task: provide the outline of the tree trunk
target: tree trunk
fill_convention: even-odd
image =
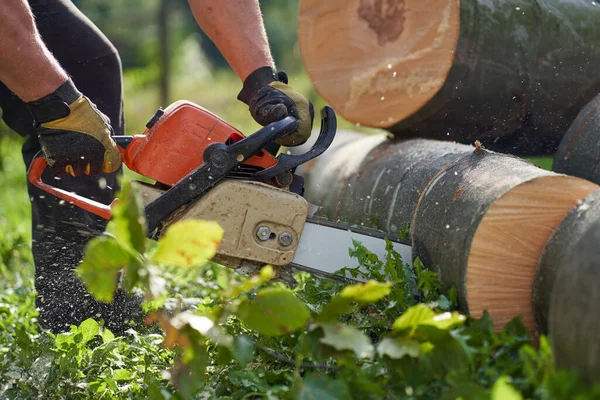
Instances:
[[[324,207],[321,212],[330,219],[377,228],[390,233],[401,233],[412,220],[413,258],[419,257],[425,265],[439,272],[445,286],[457,285],[462,310],[477,316],[487,309],[493,317],[496,327],[500,329],[513,317],[522,314],[526,325],[534,332],[531,290],[535,270],[544,245],[564,216],[582,199],[600,187],[590,182],[542,170],[520,159],[462,145],[422,139],[386,140],[384,135],[344,138],[349,134],[341,133],[338,145],[301,170],[306,179],[306,196],[308,200]]]
[[[548,316],[557,275],[564,266],[569,264],[573,251],[572,247],[590,228],[592,224],[600,219],[600,191],[596,191],[586,198],[569,213],[554,232],[544,248],[536,273],[533,289],[533,301],[536,323],[539,333],[548,334]]]
[[[299,41],[305,67],[317,90],[345,119],[364,125],[382,127],[401,137],[413,136],[472,144],[477,139],[490,149],[524,155],[554,154],[561,138],[581,107],[600,91],[600,75],[596,72],[600,61],[600,8],[591,2],[582,0],[550,0],[541,2],[522,0],[336,0],[328,1],[302,0],[300,8]]]
[[[583,379],[589,384],[597,383],[600,379],[600,342],[597,335],[600,330],[600,290],[600,262],[598,256],[598,245],[600,241],[600,220],[596,220],[582,231],[579,240],[575,237],[571,237],[569,241],[563,244],[569,247],[564,250],[564,263],[557,272],[550,299],[550,306],[548,322],[553,352],[558,369],[575,369],[579,371]]]
[[[600,184],[600,96],[597,96],[582,109],[562,140],[556,154],[553,167],[554,171],[583,178]]]

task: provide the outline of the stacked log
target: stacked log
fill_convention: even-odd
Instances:
[[[600,91],[600,75],[597,70],[600,60],[600,8],[593,1],[575,0],[549,0],[545,1],[509,0],[302,0],[300,5],[299,40],[304,65],[317,91],[346,119],[366,126],[383,127],[400,137],[419,137],[471,144],[478,139],[489,149],[523,155],[554,154],[560,140],[580,109]]]
[[[548,317],[552,300],[556,296],[561,296],[560,290],[554,290],[559,272],[564,268],[569,268],[568,265],[572,265],[573,245],[590,230],[593,224],[600,220],[600,191],[596,191],[574,207],[563,220],[554,232],[543,250],[536,273],[533,289],[533,302],[538,332],[545,334],[549,333]],[[577,271],[579,266],[575,265],[569,272]]]
[[[553,352],[558,369],[574,369],[578,371],[586,383],[591,385],[600,381],[600,342],[597,337],[600,329],[600,309],[597,305],[600,301],[600,261],[598,257],[598,248],[600,241],[600,218],[576,233],[582,234],[578,237],[569,237],[568,241],[563,243],[566,248],[562,250],[564,262],[557,271],[549,306],[548,323]]]
[[[580,177],[600,184],[600,96],[597,96],[583,108],[571,125],[561,142],[556,153],[553,168],[554,171]]]
[[[513,316],[522,315],[524,323],[534,332],[535,328],[531,299],[534,274],[544,246],[565,215],[581,200],[599,188],[591,182],[542,170],[518,158],[464,145],[452,144],[421,139],[391,140],[377,135],[349,141],[327,153],[310,167],[313,172],[307,176],[306,196],[308,200],[323,206],[323,212],[331,219],[370,226],[393,233],[412,221],[411,238],[413,245],[413,259],[419,257],[425,265],[438,271],[445,286],[456,285],[459,293],[459,306],[467,313],[477,316],[487,309],[492,316],[496,328],[501,329]]]

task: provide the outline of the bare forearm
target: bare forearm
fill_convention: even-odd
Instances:
[[[24,101],[31,101],[42,97],[52,92],[68,79],[68,76],[45,46],[37,31],[32,14],[26,0],[3,0],[0,9],[0,80],[12,91]]]
[[[262,66],[275,66],[271,55],[259,5],[257,0],[226,0],[222,1],[206,0],[189,0],[190,6],[199,25],[215,44],[242,81],[252,72]]]

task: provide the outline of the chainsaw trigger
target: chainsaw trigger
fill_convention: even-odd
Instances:
[[[325,106],[321,111],[321,126],[319,135],[313,146],[305,153],[297,155],[291,155],[283,153],[279,155],[277,163],[273,166],[258,172],[254,174],[253,179],[261,181],[267,181],[295,168],[320,155],[329,148],[335,136],[337,127],[337,121],[335,113],[330,106]]]

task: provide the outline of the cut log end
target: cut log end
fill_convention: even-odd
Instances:
[[[319,0],[303,0],[300,7],[299,40],[305,67],[320,94],[348,120],[378,127],[390,127],[416,112],[436,94],[444,84],[452,66],[459,35],[460,21],[460,8],[458,0],[340,0],[324,2]]]
[[[506,193],[495,201],[481,221],[474,236],[468,260],[465,287],[470,315],[478,317],[487,309],[493,319],[496,329],[502,329],[515,315],[522,315],[524,323],[532,333],[536,331],[533,309],[531,304],[533,280],[540,255],[547,241],[568,212],[582,199],[598,189],[597,185],[578,178],[556,175],[539,177],[519,185]]]

